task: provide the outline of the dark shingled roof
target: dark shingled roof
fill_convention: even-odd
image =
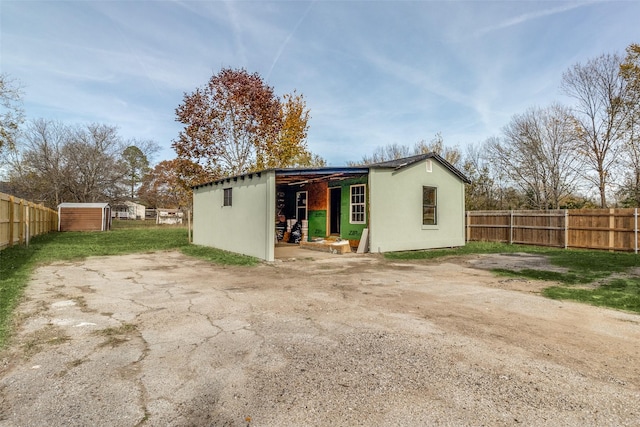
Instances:
[[[437,161],[459,178],[465,183],[470,184],[471,182],[465,175],[438,154],[432,153],[421,154],[404,158],[366,165],[341,167],[298,168],[281,168],[271,169],[222,178],[190,187],[195,189],[209,185],[216,184],[232,180],[236,181],[240,178],[256,176],[261,176],[262,172],[275,171],[278,183],[282,183],[291,181],[310,180],[317,180],[323,177],[328,178],[332,178],[340,176],[344,179],[344,176],[362,174],[368,173],[369,169],[379,168],[380,169],[389,168],[398,170],[427,159],[432,159]]]
[[[470,184],[471,182],[464,174],[439,155],[433,152],[392,160],[376,163],[367,166],[371,168],[385,168],[400,169],[422,161],[428,159],[433,159],[439,162],[465,183]]]

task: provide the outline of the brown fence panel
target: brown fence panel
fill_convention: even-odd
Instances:
[[[635,209],[616,209],[615,215],[612,224],[614,229],[613,234],[613,250],[634,250],[637,243],[637,227],[635,224],[637,215]]]
[[[565,215],[564,210],[534,211],[525,211],[519,210],[512,213],[513,217],[512,224],[513,229],[511,243],[528,244],[543,246],[565,247],[565,225],[564,227]]]
[[[58,215],[56,211],[45,207],[4,193],[0,193],[0,250],[15,244],[28,244],[30,238],[52,231],[57,230]]]
[[[467,241],[488,241],[574,248],[601,249],[616,251],[632,251],[637,253],[640,245],[638,209],[597,209],[530,211],[519,210],[507,211],[467,211]]]
[[[511,220],[510,211],[469,211],[467,214],[467,241],[474,241],[510,242],[510,222]]]
[[[569,236],[568,243],[568,247],[581,248],[592,248],[603,249],[609,247],[609,211],[600,209],[585,209],[573,213],[568,219]]]

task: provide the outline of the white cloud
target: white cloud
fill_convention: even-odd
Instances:
[[[505,29],[525,23],[534,20],[549,16],[567,12],[577,8],[584,7],[595,2],[580,2],[578,3],[571,3],[559,6],[531,12],[523,13],[492,25],[477,30],[474,34],[477,37],[499,30]]]

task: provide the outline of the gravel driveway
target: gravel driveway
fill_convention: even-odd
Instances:
[[[172,252],[89,258],[82,262],[56,263],[38,269],[18,310],[18,333],[10,347],[0,354],[0,426],[325,426],[526,425],[531,426],[640,425],[640,316],[568,302],[551,301],[539,295],[540,283],[496,277],[472,265],[473,259],[432,262],[391,262],[374,255],[321,257],[312,252],[306,258],[249,268],[219,267]]]

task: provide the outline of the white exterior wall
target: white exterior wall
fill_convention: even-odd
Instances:
[[[126,201],[125,204],[128,208],[129,218],[133,219],[137,219],[139,218],[143,220],[145,219],[146,212],[146,207],[143,205],[132,202]]]
[[[194,189],[193,202],[193,243],[252,256],[269,261],[274,261],[275,231],[275,172],[271,171],[261,172],[260,177],[255,174],[228,180],[218,183]],[[224,188],[232,188],[232,206],[223,206]]]
[[[369,252],[381,252],[463,246],[465,245],[465,228],[464,183],[456,176],[438,162],[431,159],[432,172],[426,172],[428,159],[398,170],[371,168],[369,176],[370,205],[369,236]],[[423,186],[437,187],[437,225],[423,225],[422,208]]]

